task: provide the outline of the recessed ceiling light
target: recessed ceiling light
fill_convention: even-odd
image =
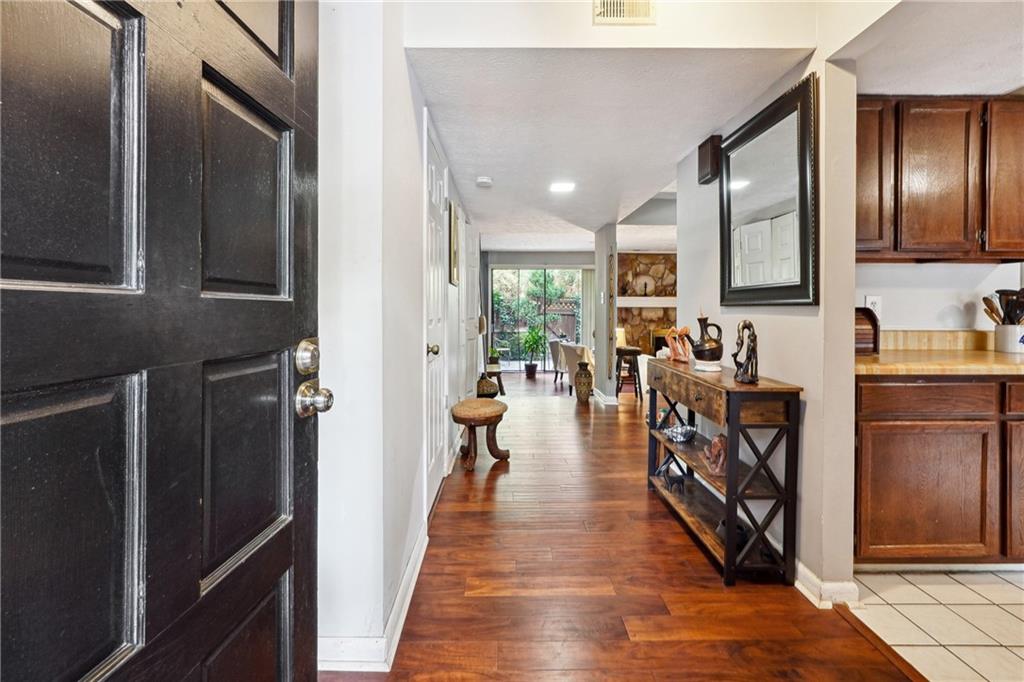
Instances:
[[[732,190],[740,190],[746,187],[750,184],[750,180],[741,179],[731,180],[728,187]]]
[[[490,188],[493,184],[493,179],[489,176],[478,176],[476,180],[476,185],[481,188]]]
[[[566,193],[574,191],[575,187],[575,182],[561,182],[552,182],[549,189],[553,193]]]

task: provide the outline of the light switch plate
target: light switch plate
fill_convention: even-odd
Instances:
[[[872,310],[881,322],[882,314],[882,297],[875,295],[866,295],[864,298],[864,306]]]

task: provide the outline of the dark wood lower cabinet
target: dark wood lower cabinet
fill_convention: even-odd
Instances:
[[[1006,454],[1005,497],[1006,501],[1005,516],[1005,531],[1006,555],[1012,559],[1024,559],[1024,420],[1006,423]]]
[[[1024,418],[1019,400],[1013,400],[1021,385],[1009,378],[991,377],[859,377],[857,388],[857,452],[856,559],[860,562],[984,562],[1017,561],[1024,557]]]
[[[998,427],[997,423],[964,421],[950,422],[900,421],[896,422],[865,422],[860,425],[859,470],[859,555],[864,558],[909,559],[932,558],[991,558],[999,555],[1000,503],[1000,468]]]

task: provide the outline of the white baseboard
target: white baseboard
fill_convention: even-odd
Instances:
[[[604,405],[618,405],[617,397],[610,397],[606,395],[602,392],[596,388],[593,389],[593,394],[595,398]]]
[[[428,542],[427,529],[425,523],[406,566],[395,601],[381,637],[318,637],[318,669],[326,671],[359,671],[388,672],[393,662],[415,586],[425,554]]]
[[[858,588],[853,581],[823,581],[812,571],[798,560],[796,564],[797,571],[795,586],[812,604],[821,609],[831,609],[835,603],[857,602],[859,596]]]
[[[893,564],[855,564],[855,573],[882,573],[905,572],[1013,572],[1024,571],[1024,563],[972,564],[942,563],[908,564],[891,563]]]
[[[450,475],[453,469],[455,462],[459,457],[463,434],[465,433],[465,428],[463,427],[458,430],[458,437],[454,439],[452,446],[446,455],[445,472],[445,476]]]

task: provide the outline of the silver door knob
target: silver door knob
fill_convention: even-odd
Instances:
[[[434,355],[439,355],[440,349],[439,344],[435,344],[429,345],[428,343],[427,348],[427,353]]]
[[[303,418],[319,413],[328,411],[332,408],[334,401],[333,392],[326,388],[320,388],[318,380],[310,380],[301,384],[296,392],[295,406],[296,414]]]

